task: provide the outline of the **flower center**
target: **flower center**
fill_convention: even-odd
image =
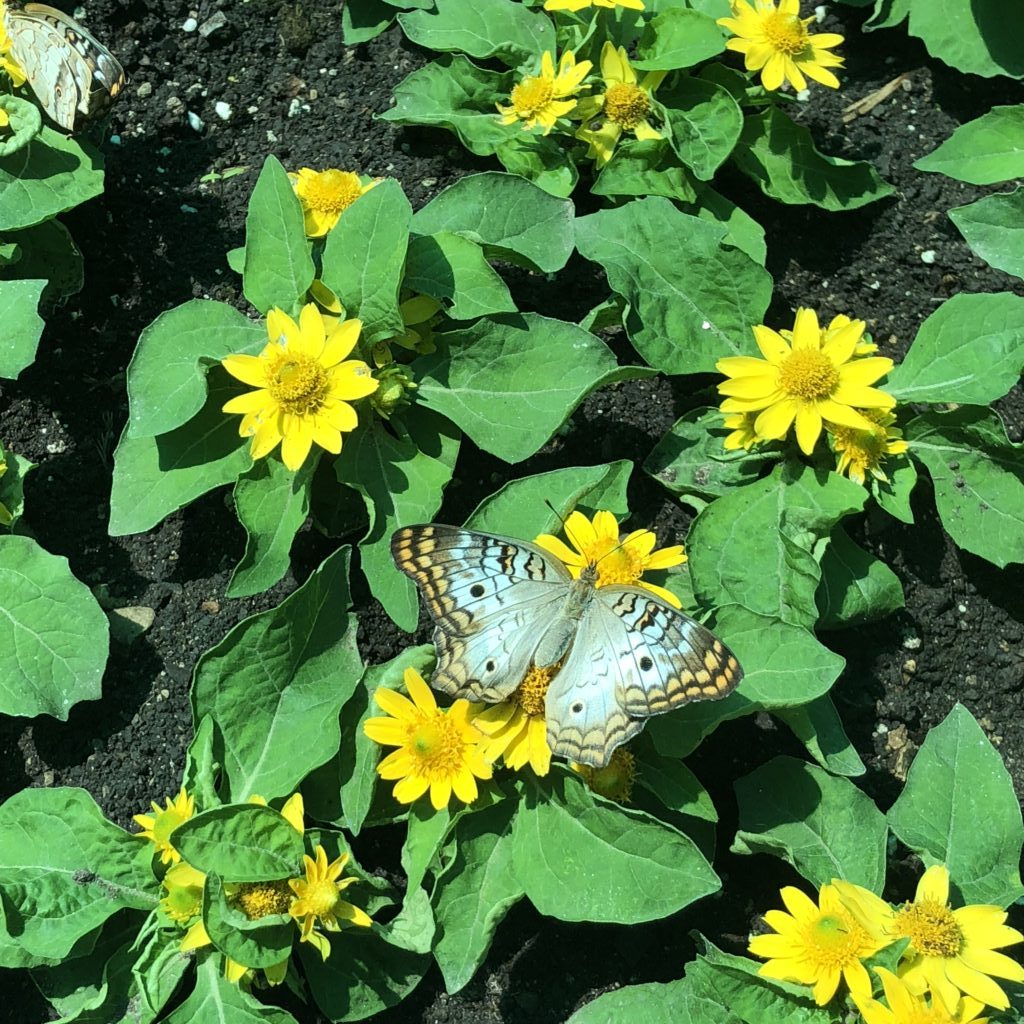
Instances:
[[[186,922],[200,913],[202,904],[202,889],[190,886],[177,886],[169,891],[161,901],[161,905],[167,915],[173,920],[180,923]]]
[[[962,931],[953,913],[947,905],[932,901],[923,901],[907,905],[896,913],[895,926],[899,937],[908,937],[914,950],[926,956],[950,959],[957,957],[962,950],[964,939]]]
[[[425,716],[415,723],[409,725],[407,742],[411,752],[419,762],[417,770],[424,775],[447,778],[462,767],[465,753],[465,741],[456,722],[444,713],[439,712],[433,715]]]
[[[798,16],[777,11],[766,17],[763,23],[763,31],[769,45],[776,51],[793,57],[801,53],[808,45],[808,36],[806,27]]]
[[[630,752],[620,746],[612,755],[607,765],[599,768],[580,764],[577,769],[592,790],[607,798],[620,803],[628,802],[631,796],[636,776],[636,757]]]
[[[322,213],[329,214],[341,213],[362,195],[362,187],[357,174],[336,169],[328,169],[299,180],[297,192],[304,203],[310,208]]]
[[[632,585],[642,578],[644,568],[642,560],[635,551],[628,545],[619,546],[619,538],[611,538],[606,543],[606,551],[597,554],[598,578],[596,585],[599,587],[613,585]]]
[[[250,920],[256,920],[271,915],[287,913],[294,895],[285,879],[266,882],[244,883],[240,885],[231,900]]]
[[[886,454],[887,435],[884,430],[861,430],[839,426],[833,428],[837,448],[847,453],[858,462],[868,466],[878,466]]]
[[[283,411],[298,416],[305,416],[319,409],[329,389],[329,381],[323,366],[316,359],[306,356],[294,358],[286,357],[281,359],[268,375],[269,381],[268,388],[273,398]]]
[[[829,398],[839,384],[839,371],[831,359],[819,350],[809,349],[797,349],[784,359],[779,369],[779,384],[790,396],[812,401],[819,401]]]
[[[517,115],[521,118],[532,116],[541,110],[553,97],[553,82],[548,78],[531,76],[525,78],[514,86],[511,95],[511,102]]]
[[[308,912],[320,917],[327,917],[333,912],[339,901],[340,895],[336,884],[328,879],[321,879],[316,881],[308,882],[303,895],[308,908]]]
[[[513,699],[527,716],[543,716],[545,712],[545,697],[551,681],[560,669],[560,664],[543,668],[535,666],[531,667],[513,695]]]
[[[632,130],[647,118],[650,111],[650,100],[645,90],[633,83],[618,82],[611,85],[606,91],[604,103],[604,113],[608,119],[620,125],[623,129]]]
[[[853,919],[833,913],[821,915],[803,925],[801,929],[806,959],[820,969],[839,970],[856,962],[867,937],[863,929]]]

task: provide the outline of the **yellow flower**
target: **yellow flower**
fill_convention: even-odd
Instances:
[[[888,1007],[873,999],[856,1002],[865,1024],[987,1024],[989,1018],[977,1018],[984,1005],[980,1002],[966,997],[960,1001],[956,1009],[950,1013],[940,1002],[926,1000],[920,996],[914,995],[896,975],[881,967],[874,969],[882,981]]]
[[[343,212],[359,198],[383,180],[375,179],[364,185],[356,173],[331,168],[319,172],[309,168],[303,168],[296,172],[290,172],[288,176],[303,210],[305,232],[308,238],[323,237],[335,226]]]
[[[424,295],[413,295],[400,303],[399,308],[406,330],[400,335],[378,342],[373,346],[372,355],[376,368],[382,368],[395,360],[392,346],[396,345],[411,355],[420,355],[431,354],[437,350],[434,340],[433,327],[440,319],[439,315],[443,305],[435,298]]]
[[[167,891],[167,895],[160,900],[160,907],[169,918],[179,924],[186,924],[201,913],[205,874],[184,862],[179,862],[168,869],[161,884]]]
[[[545,0],[544,9],[548,11],[558,11],[562,10],[572,12],[593,7],[610,9],[615,8],[623,8],[641,11],[645,9],[643,0]]]
[[[601,94],[580,99],[577,106],[577,114],[583,121],[575,136],[589,144],[588,154],[600,168],[610,160],[616,145],[623,132],[630,132],[639,140],[655,140],[663,137],[649,122],[653,112],[651,95],[668,73],[664,71],[649,71],[640,82],[630,64],[624,47],[616,47],[606,40],[601,53],[601,72],[606,90]]]
[[[575,97],[580,90],[582,81],[593,67],[591,61],[584,61],[577,65],[573,51],[566,51],[562,54],[556,75],[552,52],[546,51],[542,54],[540,75],[523,77],[511,90],[509,105],[496,105],[501,116],[499,123],[509,125],[521,120],[523,130],[531,130],[540,124],[543,134],[547,136],[559,119],[569,114],[578,105]]]
[[[370,395],[379,387],[367,364],[360,359],[344,361],[356,344],[362,325],[358,319],[346,320],[328,336],[324,318],[314,302],[303,307],[298,324],[277,307],[269,311],[267,318],[269,342],[259,356],[236,354],[222,359],[222,365],[232,376],[259,389],[234,397],[223,406],[223,412],[244,414],[239,429],[240,436],[252,436],[251,453],[254,460],[268,455],[280,442],[282,462],[292,471],[300,469],[314,443],[332,453],[341,452],[342,432],[354,431],[359,421],[351,402]]]
[[[350,856],[346,852],[329,863],[323,847],[317,844],[314,858],[304,855],[305,878],[292,878],[288,883],[295,896],[289,912],[300,927],[300,941],[312,943],[325,961],[330,953],[330,944],[327,938],[313,928],[319,922],[327,931],[340,932],[342,922],[362,927],[370,927],[372,922],[369,916],[361,909],[341,899],[340,894],[358,879],[351,877],[342,880],[341,876]]]
[[[877,426],[867,431],[838,426],[830,428],[833,448],[838,455],[837,472],[841,474],[845,472],[855,483],[864,484],[868,474],[878,480],[889,481],[880,465],[888,455],[904,454],[908,449],[908,443],[902,439],[902,432],[893,426],[897,418],[888,410],[868,410],[863,414]]]
[[[857,409],[890,409],[896,404],[893,396],[871,386],[892,369],[893,361],[885,357],[856,357],[865,327],[864,322],[838,316],[823,330],[813,309],[799,308],[792,332],[779,333],[761,324],[752,329],[763,359],[747,356],[726,357],[718,361],[716,368],[730,379],[718,385],[719,394],[727,396],[720,406],[722,413],[758,413],[753,427],[760,439],[782,440],[795,421],[797,442],[804,453],[810,455],[822,431],[823,421],[830,425],[863,430],[874,430],[874,424]]]
[[[12,88],[18,88],[27,82],[27,77],[23,69],[13,56],[12,51],[12,45],[3,22],[4,4],[0,1],[0,70],[7,72]]]
[[[185,953],[212,945],[212,941],[202,921],[198,920],[188,930],[179,947],[180,952]],[[224,978],[237,985],[243,978],[252,978],[257,969],[249,967],[225,955]],[[286,976],[289,958],[287,957],[278,963],[262,968],[267,983],[272,986],[280,984]]]
[[[888,942],[864,927],[844,905],[833,885],[825,885],[820,889],[818,906],[804,893],[794,887],[784,887],[780,894],[788,912],[770,910],[764,914],[765,920],[775,933],[751,937],[749,951],[768,960],[758,971],[762,976],[813,986],[813,995],[817,1005],[825,1005],[834,997],[842,978],[856,1000],[867,1000],[871,994],[871,981],[862,961],[872,956]]]
[[[680,600],[667,589],[642,580],[645,571],[666,569],[687,562],[682,545],[675,545],[655,551],[656,535],[650,530],[636,530],[620,539],[618,522],[610,511],[600,510],[589,520],[581,512],[573,511],[565,521],[564,531],[572,546],[549,534],[539,535],[534,542],[561,560],[574,578],[578,578],[582,569],[588,565],[596,564],[598,569],[597,587],[612,585],[629,585],[646,589],[678,609],[682,606]]]
[[[899,967],[900,978],[913,994],[922,995],[928,990],[950,1015],[956,1013],[961,993],[1000,1010],[1010,1006],[1006,994],[993,977],[1024,983],[1024,966],[995,950],[1024,941],[1021,933],[1005,924],[1007,913],[997,906],[972,905],[953,910],[949,904],[949,872],[943,865],[928,868],[919,881],[914,901],[895,909],[868,890],[845,882],[834,882],[844,902],[864,926],[880,931],[887,943],[903,938],[910,940]]]
[[[590,789],[610,800],[620,803],[628,803],[631,797],[637,773],[635,756],[623,747],[615,749],[607,765],[599,768],[573,762],[569,766],[582,777]]]
[[[843,42],[845,37],[835,33],[809,34],[807,27],[815,18],[800,19],[798,0],[759,0],[730,0],[733,17],[720,18],[717,22],[735,36],[727,42],[727,48],[744,54],[745,68],[750,71],[760,71],[762,84],[766,90],[777,90],[787,79],[798,92],[808,87],[804,74],[828,87],[839,88],[839,81],[829,68],[843,67],[843,58],[828,51]]]
[[[301,793],[296,792],[286,800],[279,812],[300,835],[304,835],[304,800]],[[248,798],[248,802],[262,806],[268,806],[266,799],[259,795],[253,794]]]
[[[170,840],[175,829],[195,814],[195,801],[182,786],[177,796],[173,800],[169,797],[165,798],[165,807],[161,808],[157,802],[153,801],[151,806],[154,813],[150,815],[134,815],[133,820],[143,829],[137,836],[150,840],[160,855],[162,864],[176,864],[182,859]]]
[[[755,427],[756,414],[749,412],[727,414],[724,419],[723,426],[732,431],[723,441],[723,445],[726,450],[737,450],[741,448],[746,451],[763,439],[758,437]]]
[[[364,724],[365,734],[377,744],[399,747],[380,762],[377,769],[382,778],[397,781],[392,793],[400,803],[412,803],[429,789],[432,806],[438,810],[448,806],[453,790],[457,798],[467,804],[473,802],[478,794],[476,779],[490,779],[492,774],[491,766],[484,761],[479,745],[482,734],[469,720],[469,703],[463,699],[458,700],[446,711],[439,708],[431,691],[418,672],[410,668],[405,670],[404,683],[411,699],[381,686],[374,694],[377,703],[389,716],[368,719]]]
[[[548,744],[545,711],[545,698],[550,683],[560,668],[559,664],[543,668],[533,666],[508,700],[484,707],[472,714],[472,723],[485,735],[479,744],[485,760],[489,765],[501,758],[507,766],[518,772],[528,763],[536,775],[545,776],[550,770],[551,750]]]

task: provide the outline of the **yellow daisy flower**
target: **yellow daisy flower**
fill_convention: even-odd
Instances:
[[[805,75],[829,87],[839,88],[839,79],[828,69],[843,67],[843,58],[828,51],[844,42],[844,36],[833,33],[809,34],[807,26],[814,21],[813,17],[800,19],[798,0],[752,0],[730,0],[733,17],[720,18],[717,22],[735,36],[727,42],[727,48],[742,53],[747,71],[760,71],[762,85],[769,91],[777,90],[787,79],[798,92],[807,88]]]
[[[780,894],[788,912],[770,910],[763,916],[775,934],[755,935],[749,942],[750,953],[768,960],[758,971],[762,976],[813,986],[813,997],[818,1005],[826,1005],[836,994],[840,981],[844,980],[855,1000],[868,1000],[871,995],[871,981],[863,962],[889,942],[862,925],[843,904],[834,885],[823,885],[817,906],[805,893],[794,887],[784,887]]]
[[[607,765],[599,768],[584,764],[571,762],[571,769],[581,775],[590,789],[610,800],[622,804],[630,802],[637,773],[635,756],[623,747],[619,747],[613,753]]]
[[[982,1003],[967,997],[961,1000],[953,1012],[948,1012],[942,1004],[933,1000],[929,1002],[920,996],[914,995],[900,978],[884,968],[874,968],[882,981],[888,1007],[873,998],[856,1004],[865,1024],[988,1024],[988,1018],[977,1017],[984,1007]]]
[[[755,444],[763,440],[757,434],[755,427],[756,413],[745,412],[726,415],[722,426],[733,431],[723,439],[723,445],[726,450],[735,450],[742,449],[747,451]]]
[[[160,900],[160,907],[169,918],[179,924],[185,925],[201,913],[205,874],[182,861],[169,868],[161,882],[162,886],[167,890],[167,895]]]
[[[852,481],[864,485],[868,475],[886,483],[889,479],[880,467],[886,456],[906,453],[909,443],[902,439],[902,432],[893,426],[896,416],[886,410],[866,410],[863,415],[877,425],[867,431],[843,427],[830,427],[833,450],[838,454],[837,473],[847,473]]]
[[[730,379],[718,385],[719,394],[726,396],[720,407],[723,413],[758,413],[753,427],[760,438],[782,440],[795,421],[797,442],[804,453],[810,455],[822,431],[823,423],[861,430],[874,430],[874,424],[857,409],[890,409],[896,404],[893,396],[871,386],[893,368],[892,360],[885,357],[856,357],[865,327],[864,322],[840,316],[821,329],[815,311],[799,308],[790,337],[759,324],[752,329],[763,359],[747,356],[726,357],[718,361],[716,368]]]
[[[545,0],[544,9],[548,11],[563,11],[574,12],[593,7],[609,9],[622,8],[641,11],[645,9],[643,0]]]
[[[12,44],[3,22],[4,4],[0,1],[0,69],[8,75],[12,88],[18,88],[25,84],[27,77],[23,69],[14,57],[12,51]]]
[[[484,760],[479,744],[482,734],[470,721],[468,700],[459,699],[446,711],[438,707],[433,694],[418,672],[410,668],[405,670],[404,681],[411,700],[403,695],[383,687],[377,689],[374,695],[377,703],[389,717],[369,718],[364,724],[365,735],[380,745],[399,747],[382,760],[377,769],[382,778],[397,781],[392,793],[400,803],[412,803],[429,789],[431,803],[437,811],[447,806],[453,794],[467,805],[478,796],[477,779],[491,779],[492,769]]]
[[[598,570],[597,587],[612,585],[630,585],[645,589],[677,608],[682,608],[679,599],[666,589],[641,579],[645,571],[668,569],[686,562],[687,557],[681,544],[654,551],[657,537],[651,530],[636,530],[620,538],[618,522],[610,511],[602,510],[595,513],[592,521],[578,511],[573,511],[565,521],[564,531],[573,548],[553,535],[543,534],[535,538],[535,543],[561,560],[574,578],[578,578],[582,569],[596,563]]]
[[[259,356],[236,354],[222,359],[222,365],[232,376],[259,389],[234,397],[223,406],[223,412],[243,414],[239,435],[252,437],[251,454],[254,459],[265,457],[280,443],[282,461],[291,470],[298,470],[307,458],[314,443],[334,454],[341,452],[342,432],[354,431],[359,420],[351,402],[372,394],[379,386],[364,360],[345,360],[357,343],[362,325],[358,319],[346,320],[327,335],[325,320],[314,302],[303,307],[298,324],[278,308],[271,309],[267,317],[268,343]]]
[[[995,950],[1024,941],[1024,935],[1005,924],[1007,913],[997,906],[972,905],[953,910],[949,904],[949,872],[943,865],[936,865],[927,869],[919,881],[914,900],[896,909],[869,891],[847,882],[834,882],[846,906],[865,927],[878,930],[888,943],[904,938],[911,940],[899,965],[899,977],[915,996],[929,991],[950,1015],[956,1013],[961,994],[1001,1010],[1010,1006],[1006,994],[993,978],[1024,983],[1024,966]]]
[[[290,172],[288,176],[303,210],[305,232],[308,238],[317,238],[326,235],[336,224],[344,211],[363,195],[382,181],[379,177],[364,185],[357,173],[331,168],[319,172],[309,168],[303,168],[296,172]]]
[[[305,878],[291,878],[288,883],[295,897],[291,904],[289,912],[301,929],[300,941],[308,942],[316,948],[325,961],[330,954],[330,941],[313,927],[319,922],[327,931],[340,932],[342,922],[361,927],[370,927],[373,921],[363,910],[339,898],[342,892],[359,879],[354,877],[340,878],[350,857],[346,852],[329,863],[323,847],[317,844],[314,858],[304,854]]]
[[[507,766],[518,772],[528,764],[537,776],[545,776],[550,770],[551,750],[548,744],[545,711],[545,699],[550,683],[560,668],[560,664],[543,668],[533,666],[508,700],[485,706],[472,714],[472,723],[484,736],[479,745],[486,763],[492,764],[501,758]]]
[[[548,135],[558,119],[567,115],[577,107],[576,96],[580,90],[582,82],[593,66],[589,60],[576,64],[575,55],[571,50],[562,54],[556,74],[552,52],[546,51],[542,54],[540,75],[525,76],[512,88],[509,105],[496,104],[501,117],[499,123],[507,126],[521,120],[523,130],[531,130],[539,124],[542,128],[542,135]]]
[[[165,807],[161,808],[157,802],[153,801],[151,806],[154,813],[150,815],[143,814],[133,815],[133,821],[143,829],[137,836],[150,840],[159,854],[163,864],[177,864],[182,858],[171,842],[171,837],[175,829],[195,814],[195,800],[182,786],[177,796],[173,800],[169,797],[165,797]]]
[[[657,140],[663,136],[652,126],[650,119],[653,113],[651,95],[664,79],[667,71],[650,71],[640,80],[630,64],[624,47],[616,47],[606,40],[601,53],[601,72],[606,90],[602,94],[580,98],[576,113],[583,121],[575,136],[589,144],[588,156],[595,159],[596,166],[600,168],[610,160],[615,147],[624,131],[631,133],[639,140]]]

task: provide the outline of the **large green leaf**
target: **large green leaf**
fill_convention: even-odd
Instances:
[[[243,289],[246,297],[262,314],[276,306],[289,314],[296,313],[314,277],[315,269],[304,229],[302,209],[285,170],[275,156],[267,155],[250,200],[246,220],[245,258],[243,276]]]
[[[21,280],[46,278],[47,284],[43,292],[43,304],[56,303],[80,291],[84,283],[84,259],[70,233],[62,223],[54,219],[24,230],[4,235],[4,244],[16,244],[20,257],[15,264],[7,266],[4,277]]]
[[[872,800],[847,780],[790,757],[779,756],[735,782],[739,813],[738,828],[732,850],[740,854],[769,853],[785,860],[817,888],[838,877],[880,894],[885,880],[887,821]]]
[[[1024,297],[1004,292],[992,294],[959,294],[948,299],[923,322],[904,360],[890,374],[885,388],[902,402],[987,404],[1001,397],[1018,381],[1024,365]]]
[[[690,172],[681,165],[668,143],[663,140],[638,141],[634,140],[617,145],[613,158],[597,175],[591,188],[592,194],[602,196],[663,196],[683,202],[694,202],[697,194]]]
[[[0,536],[0,713],[29,717],[44,714],[66,721],[71,707],[80,700],[98,700],[109,647],[108,621],[87,587],[72,575],[67,559],[49,553],[28,536]]]
[[[360,545],[361,565],[373,592],[397,624],[408,631],[414,630],[418,619],[418,601],[414,584],[394,567],[389,549],[392,535],[398,527],[431,521],[440,506],[444,489],[451,478],[460,445],[459,433],[451,424],[418,403],[392,419],[390,428],[375,416],[347,440],[335,465],[338,481],[357,490],[364,497],[370,526]]]
[[[773,714],[785,723],[804,744],[808,751],[821,766],[833,774],[847,776],[857,776],[865,774],[866,768],[846,733],[834,704],[829,696],[823,696],[799,707],[773,709]]]
[[[346,614],[350,602],[348,587],[348,548],[343,548],[328,558],[301,587],[277,607],[240,622],[217,646],[203,654],[196,668],[191,697],[195,723],[208,714],[214,719],[220,734],[220,758],[223,769],[222,791],[227,799],[239,801],[256,794],[268,799],[288,795],[311,770],[329,759],[339,744],[338,713],[357,685],[363,669],[356,646],[354,617]]]
[[[761,114],[748,116],[738,145],[732,156],[742,171],[754,180],[765,194],[788,204],[812,204],[830,211],[852,210],[892,194],[894,188],[882,180],[871,165],[862,161],[850,161],[818,152],[807,128],[796,124],[774,106]]]
[[[724,33],[713,18],[697,10],[671,7],[657,14],[647,22],[638,45],[639,59],[631,61],[633,67],[645,70],[673,70],[691,67],[723,52],[725,45]],[[667,104],[664,95],[658,94],[658,100]]]
[[[941,173],[956,179],[978,185],[993,184],[1024,176],[1024,103],[1013,106],[997,106],[984,115],[957,128],[952,135],[931,153],[917,161],[914,165],[917,170]]]
[[[830,542],[821,559],[821,579],[816,596],[819,613],[819,629],[846,628],[871,622],[891,614],[904,606],[904,596],[899,578],[885,563],[856,544],[842,528],[837,526],[830,535]]]
[[[711,372],[721,356],[740,354],[752,348],[751,325],[760,322],[771,298],[771,276],[749,256],[725,243],[727,228],[680,212],[668,198],[652,197],[580,218],[576,223],[577,245],[582,255],[605,268],[611,288],[630,304],[625,326],[632,343],[647,362],[667,373]]]
[[[195,989],[166,1019],[166,1024],[298,1024],[290,1013],[278,1007],[264,1005],[245,989],[225,978],[221,958],[211,957],[200,963],[197,968]]]
[[[889,825],[900,840],[922,857],[926,865],[944,864],[950,873],[953,886],[964,902],[1007,906],[1024,895],[1019,872],[1024,832],[1020,807],[1009,775],[999,755],[968,710],[958,703],[942,723],[930,731],[912,764],[903,791],[888,813]]]
[[[987,196],[973,203],[950,210],[949,216],[964,237],[973,252],[996,269],[1024,278],[1024,186],[1010,193]]]
[[[124,908],[152,910],[158,901],[158,889],[151,867],[152,846],[106,820],[90,795],[83,790],[70,788],[26,789],[14,794],[0,808],[0,966],[28,966],[64,958],[80,940],[99,927],[115,912]]]
[[[614,1024],[629,1020],[641,1020],[646,1024],[718,1024],[741,1024],[740,1019],[733,1014],[729,1008],[717,1000],[694,992],[687,979],[675,982],[642,984],[627,986],[605,993],[576,1011],[565,1024]]]
[[[958,545],[1002,567],[1012,562],[1024,562],[1024,446],[1011,444],[1007,439],[1002,422],[994,411],[975,407],[965,407],[949,413],[927,413],[911,421],[905,430],[912,455],[927,468],[934,484],[936,503],[943,525]]]
[[[438,337],[438,351],[417,361],[419,401],[452,420],[481,448],[509,462],[522,461],[543,446],[590,392],[613,381],[651,374],[640,367],[619,367],[612,352],[596,337],[577,325],[529,313],[498,318],[484,318],[471,325]]]
[[[578,183],[579,173],[573,158],[573,151],[560,144],[555,136],[536,135],[512,128],[513,134],[496,148],[495,155],[507,172],[526,179],[553,197],[564,199],[570,196]]]
[[[945,0],[940,4],[927,0],[909,0],[909,32],[923,41],[930,54],[962,72],[988,77],[1006,75],[1019,78],[1024,77],[1024,34],[1020,8],[1015,0]]]
[[[732,151],[740,137],[744,122],[740,106],[727,89],[703,78],[681,77],[673,87],[659,92],[658,97],[671,130],[671,145],[682,162],[690,168],[698,179],[705,181],[710,180]],[[671,11],[665,13],[678,15],[689,13],[684,11]]]
[[[46,279],[26,279],[10,281],[0,281],[0,319],[5,324],[3,333],[0,337],[0,378],[14,379],[34,360],[45,323],[37,312],[41,296],[47,283]]]

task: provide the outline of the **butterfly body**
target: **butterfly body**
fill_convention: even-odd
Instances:
[[[43,4],[29,3],[23,8],[4,6],[4,27],[9,38],[11,54],[24,71],[29,84],[47,115],[68,132],[75,132],[85,121],[99,116],[121,92],[126,82],[124,70],[114,56],[75,20],[63,12]]]
[[[586,565],[575,579],[556,557],[528,542],[441,525],[400,528],[391,539],[395,565],[418,584],[435,625],[434,640],[439,658],[431,685],[454,696],[491,703],[510,699],[530,669],[558,667],[546,694],[545,711],[549,744],[555,754],[596,766],[605,765],[615,748],[641,730],[646,719],[689,701],[722,697],[737,685],[743,672],[726,646],[707,629],[646,590],[630,586],[598,586],[598,565]]]

